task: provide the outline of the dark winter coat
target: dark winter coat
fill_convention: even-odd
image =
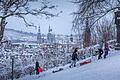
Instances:
[[[102,55],[103,54],[103,50],[101,49],[97,49],[99,50],[99,54]]]
[[[109,51],[109,47],[107,41],[105,44],[104,51],[107,52]]]
[[[36,68],[36,74],[39,74],[38,67],[39,69],[39,63],[40,62],[36,61],[35,70]]]
[[[74,52],[72,55],[72,60],[79,60],[78,57],[77,52]]]

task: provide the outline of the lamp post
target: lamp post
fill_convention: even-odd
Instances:
[[[10,57],[12,61],[12,73],[11,80],[15,79],[14,78],[14,61],[15,55],[13,55],[13,46],[12,45],[10,46],[11,50],[12,53]]]
[[[115,50],[120,50],[120,8],[118,8],[118,9],[115,13],[115,21],[117,32],[117,44],[115,46]]]
[[[69,36],[67,34],[67,53],[69,53]]]
[[[14,78],[14,56],[11,56],[12,62],[12,75],[11,80],[15,79]]]

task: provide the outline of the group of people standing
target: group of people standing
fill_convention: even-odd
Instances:
[[[107,42],[102,42],[104,41],[100,42],[98,49],[98,60],[102,58],[102,54],[104,58],[104,60],[107,56],[109,51],[109,46]],[[74,53],[73,51],[71,64],[69,67],[72,68],[70,67],[75,67],[76,66],[76,62],[79,60],[78,55],[78,48],[75,48]],[[104,44],[104,48],[103,46]],[[103,55],[103,54],[104,54],[105,55]]]
[[[98,60],[102,58],[102,54],[104,58],[105,59],[108,54],[109,50],[109,47],[107,42],[104,43],[103,41],[99,44],[98,53],[99,51]],[[103,42],[104,44],[104,49],[103,46]],[[103,54],[104,52],[104,56]]]

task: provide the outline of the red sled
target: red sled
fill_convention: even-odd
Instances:
[[[38,68],[38,71],[39,73],[44,71],[43,70],[42,68]]]
[[[80,66],[83,65],[90,63],[91,63],[91,59],[87,59],[89,60],[85,60],[80,62]]]

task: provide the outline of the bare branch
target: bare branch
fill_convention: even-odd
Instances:
[[[120,4],[120,0],[117,0],[119,4]]]
[[[6,18],[13,16],[16,16],[23,19],[23,20],[26,24],[26,26],[30,26],[34,27],[32,26],[37,27],[33,24],[35,23],[28,23],[26,19],[25,18],[26,15],[41,16],[39,17],[44,16],[46,16],[48,18],[56,16],[58,16],[59,13],[55,14],[50,13],[49,10],[53,9],[56,7],[52,5],[50,5],[50,2],[46,0],[39,0],[41,1],[37,0],[40,1],[37,3],[40,3],[39,8],[34,9],[32,6],[29,5],[34,3],[33,2],[29,2],[29,0],[0,0],[0,18],[6,20]],[[1,37],[2,36],[1,38],[0,36],[0,42],[2,39],[3,35],[4,31],[3,28],[1,33],[0,31],[0,35]],[[3,27],[4,27],[6,26],[2,24],[5,24],[1,22],[0,24],[0,28]]]
[[[79,7],[78,11],[73,13],[75,15],[76,15],[80,16],[78,20],[84,21],[85,20],[87,15],[89,15],[88,18],[94,20],[94,22],[93,20],[91,26],[90,24],[91,27],[99,20],[110,12],[116,10],[119,6],[115,4],[116,2],[117,1],[109,0],[76,0],[78,1],[74,4],[78,4],[79,6]],[[81,17],[82,19],[83,20],[80,19]]]

